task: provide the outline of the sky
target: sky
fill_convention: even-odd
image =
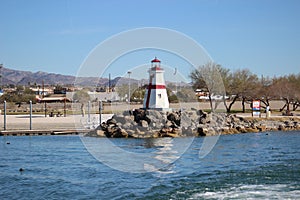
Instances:
[[[104,41],[116,35],[129,30],[146,27],[155,27],[173,30],[183,34],[196,41],[209,55],[215,62],[231,70],[242,69],[246,68],[259,76],[279,76],[300,72],[300,1],[294,0],[191,0],[187,1],[171,0],[154,0],[150,1],[132,0],[128,1],[118,0],[103,1],[97,0],[1,0],[0,25],[0,62],[3,66],[8,68],[35,72],[40,71],[71,75],[77,75],[83,63],[95,48]],[[127,71],[147,64],[156,56],[166,65],[171,68],[181,68],[181,73],[187,76],[191,69],[190,64],[183,59],[173,55],[169,52],[154,50],[141,50],[123,55],[112,63],[102,76],[106,76],[109,72],[113,76],[127,76]],[[142,77],[141,72],[131,76]]]

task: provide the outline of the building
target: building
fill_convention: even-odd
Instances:
[[[149,70],[148,69],[149,75],[149,84],[146,90],[144,98],[143,107],[145,109],[169,110],[169,102],[166,89],[164,77],[164,70],[161,66],[161,61],[156,58],[151,61],[151,66]]]

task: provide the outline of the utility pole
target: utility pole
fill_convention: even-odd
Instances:
[[[66,117],[66,96],[64,99],[64,117]]]
[[[90,126],[90,105],[91,101],[88,101],[88,123]]]
[[[101,125],[102,119],[102,113],[103,107],[102,100],[100,100],[99,103],[99,125]]]
[[[4,130],[6,130],[6,107],[7,109],[6,105],[6,101],[4,101]]]
[[[109,72],[109,77],[108,90],[109,94],[111,91],[111,74]]]
[[[47,107],[46,102],[44,98],[45,98],[45,92],[44,79],[42,82],[43,91],[43,95],[42,95],[44,102],[44,107],[45,117],[47,117]]]
[[[0,64],[0,92],[3,88],[2,87],[2,74],[3,64]]]
[[[129,89],[128,93],[129,97],[128,100],[130,106],[130,102],[131,94],[130,92],[131,88],[131,81],[130,76],[132,72],[130,71],[127,72],[129,76]]]
[[[30,124],[29,129],[32,130],[32,101],[31,100],[29,101],[30,105]]]

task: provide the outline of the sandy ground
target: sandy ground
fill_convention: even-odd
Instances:
[[[32,115],[32,130],[68,130],[83,129],[94,128],[99,125],[99,115],[90,115],[90,120],[88,120],[88,116],[83,117],[80,115],[72,115],[65,117],[46,117],[43,115]],[[6,130],[30,130],[30,119],[29,115],[7,115],[6,120]],[[0,121],[1,130],[4,130],[4,116],[1,114]],[[113,115],[110,114],[102,114],[102,122],[108,119]]]
[[[205,110],[210,109],[210,105],[208,101],[204,102],[187,102],[174,104],[170,104],[170,107],[173,108],[177,109],[181,108],[189,110],[189,109],[194,108],[199,109],[203,109]],[[111,110],[114,113],[125,110],[140,108],[143,106],[140,104],[132,104],[129,106],[128,104],[124,103],[113,103],[110,105],[106,105],[104,106],[104,110],[109,111]],[[278,111],[284,104],[284,102],[282,101],[272,101],[270,104],[270,108]],[[232,110],[242,110],[242,106],[240,101],[238,101],[232,106]],[[222,102],[218,105],[218,109],[226,111],[225,107]],[[244,104],[246,105],[245,108],[247,109],[251,109],[249,104]]]

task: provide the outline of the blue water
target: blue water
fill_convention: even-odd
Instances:
[[[86,148],[79,136],[48,136],[0,137],[0,199],[300,199],[300,132],[274,132],[270,133],[242,134],[221,136],[212,151],[205,158],[199,159],[199,150],[205,138],[195,138],[189,147],[175,162],[167,164],[160,169],[145,173],[133,173],[115,170],[97,160]],[[152,154],[154,159],[172,157],[170,153],[163,155],[159,153],[168,146],[163,144],[181,144],[185,140],[181,138],[175,139],[163,138],[154,140],[134,139],[115,139],[109,141],[121,148],[134,152]],[[92,138],[101,145],[108,140],[99,138]],[[132,158],[124,158],[125,162],[130,162]],[[150,145],[154,142],[162,145]],[[109,157],[109,152],[102,156]],[[24,171],[20,172],[21,167]]]

